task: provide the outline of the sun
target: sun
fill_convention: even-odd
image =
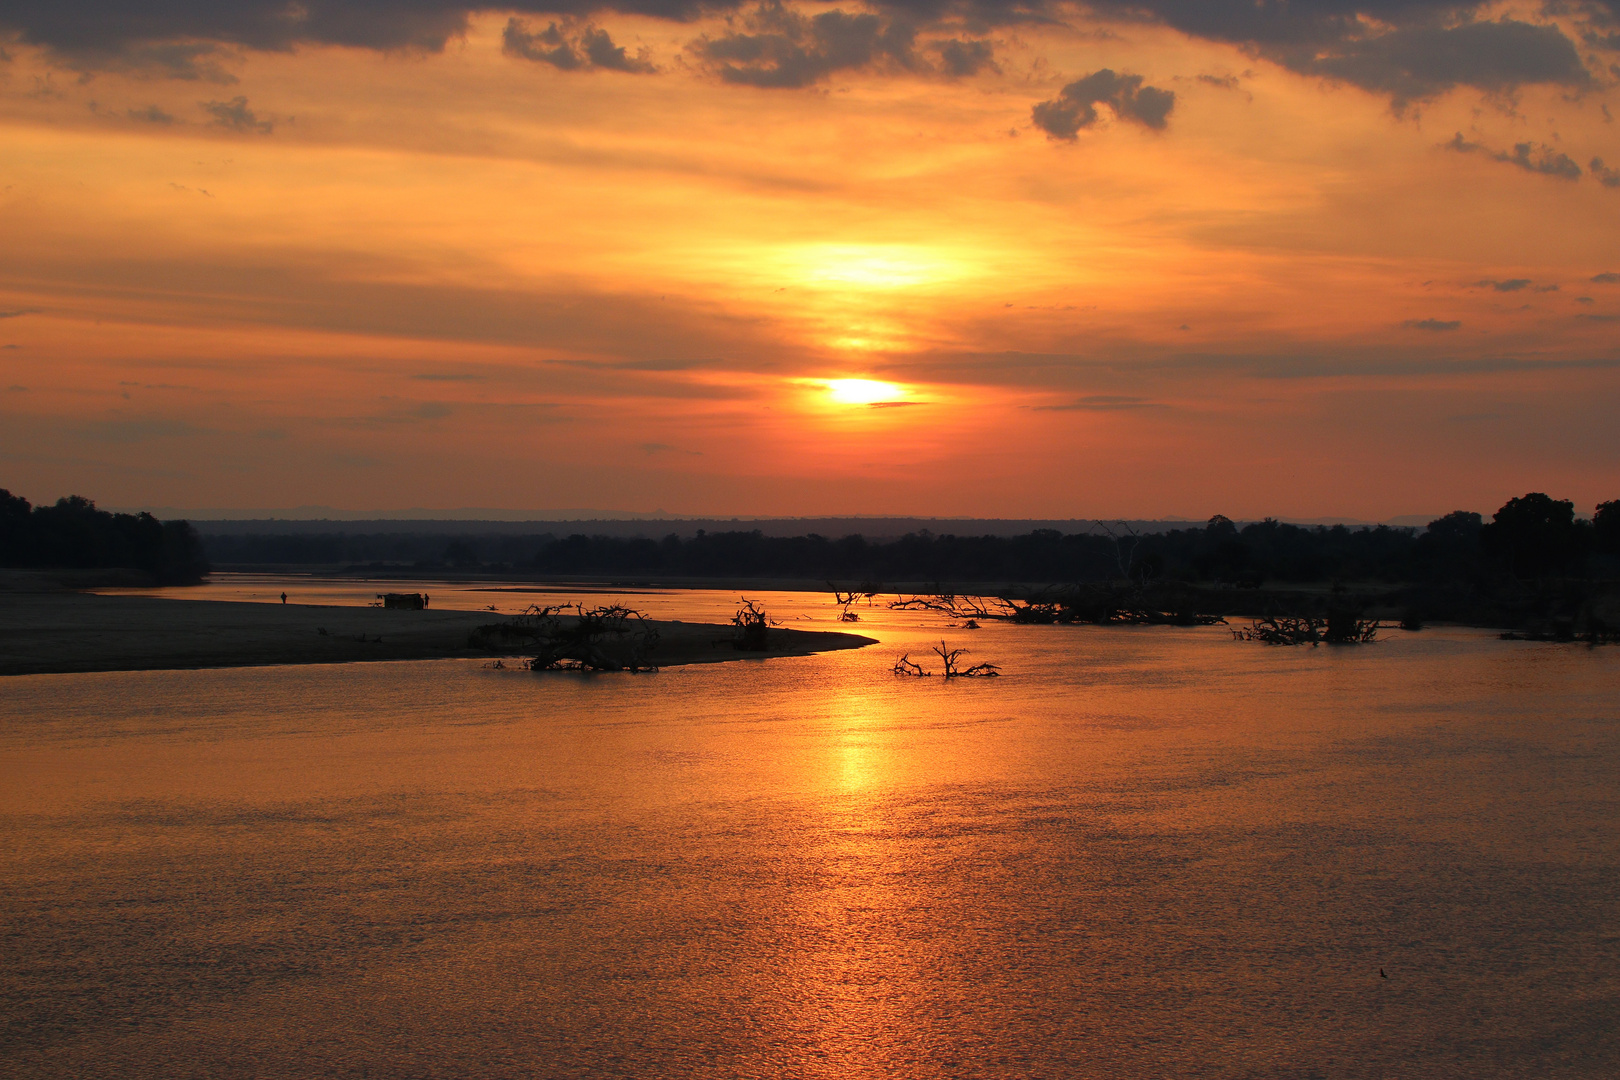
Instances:
[[[906,392],[897,384],[874,380],[855,378],[846,378],[821,381],[834,403],[850,405],[863,405],[902,400],[906,398]]]

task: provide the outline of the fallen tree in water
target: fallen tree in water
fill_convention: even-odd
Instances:
[[[578,605],[533,605],[510,620],[478,627],[470,636],[469,644],[478,649],[519,654],[533,654],[523,665],[532,670],[628,671],[641,672],[657,670],[650,658],[659,641],[659,632],[642,612],[617,604],[588,609]]]
[[[1188,597],[1170,608],[1149,601],[1144,589],[1135,583],[1124,585],[1073,585],[1020,595],[966,596],[947,593],[900,595],[888,606],[895,610],[926,610],[968,622],[988,619],[1033,625],[1080,624],[1113,625],[1164,625],[1187,626],[1212,625],[1225,622],[1221,616],[1199,613]]]
[[[938,646],[932,648],[932,652],[939,656],[943,664],[943,675],[945,679],[971,677],[996,677],[1000,674],[998,664],[982,663],[963,668],[959,664],[960,658],[968,653],[967,649],[952,649],[942,640]],[[924,669],[919,663],[909,660],[909,652],[897,660],[892,670],[895,675],[913,677],[932,677],[934,672]]]
[[[833,582],[827,582],[832,588],[836,603],[842,608],[839,620],[845,622],[859,621],[859,614],[850,609],[863,599],[869,608],[872,601],[879,593],[881,586],[870,583],[862,583],[858,588],[847,591],[841,590]]]
[[[1378,621],[1359,618],[1356,614],[1347,612],[1329,612],[1325,617],[1311,616],[1270,616],[1255,620],[1249,627],[1232,630],[1235,640],[1254,641],[1274,645],[1358,644],[1375,641],[1382,626]]]

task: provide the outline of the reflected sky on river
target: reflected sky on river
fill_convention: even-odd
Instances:
[[[926,615],[864,610],[858,629],[883,643],[851,653],[668,669],[651,675],[533,675],[458,661],[7,678],[0,713],[0,1053],[24,1076],[784,1076],[829,1077],[1614,1075],[1620,930],[1620,651],[1500,641],[1482,631],[1437,629],[1349,649],[1282,650],[1232,641],[1225,629],[950,628]],[[897,680],[888,666],[943,636],[1007,671],[994,681]],[[736,593],[653,594],[636,602],[661,618],[724,619]],[[762,593],[769,609],[795,626],[833,628],[827,595]]]

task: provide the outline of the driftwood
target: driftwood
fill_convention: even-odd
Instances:
[[[1031,625],[1077,624],[1156,625],[1192,626],[1225,623],[1223,617],[1194,613],[1189,607],[1169,612],[1146,604],[1141,586],[1074,586],[1022,596],[963,596],[947,593],[900,596],[888,606],[897,610],[925,610],[968,621],[991,619]]]
[[[493,651],[534,654],[523,665],[534,671],[564,670],[645,672],[657,670],[650,660],[659,639],[659,631],[648,623],[645,613],[617,604],[588,609],[577,605],[532,606],[509,621],[478,627],[469,638],[473,647]]]
[[[999,597],[966,596],[947,593],[899,595],[887,606],[892,610],[922,610],[931,611],[955,619],[967,620],[990,619],[1016,620],[1017,607],[1012,601]]]
[[[734,648],[739,651],[768,651],[768,631],[773,622],[762,608],[754,601],[742,597],[742,605],[732,618],[734,629],[731,641]]]
[[[1376,620],[1364,620],[1351,613],[1331,612],[1325,617],[1311,616],[1270,616],[1256,620],[1248,627],[1233,629],[1234,639],[1277,645],[1357,644],[1375,641],[1383,626]]]
[[[834,583],[829,581],[828,586],[832,589],[836,604],[842,608],[838,620],[845,622],[859,622],[860,615],[851,609],[863,600],[869,608],[873,600],[881,590],[881,585],[870,583],[862,583],[858,588],[847,591],[841,589]]]
[[[967,649],[952,649],[942,640],[939,645],[930,650],[942,660],[944,678],[997,677],[1000,673],[998,665],[987,663],[976,664],[965,668],[958,665],[960,658],[968,653]],[[895,675],[913,677],[932,677],[935,673],[925,669],[906,654],[896,661],[892,670]]]

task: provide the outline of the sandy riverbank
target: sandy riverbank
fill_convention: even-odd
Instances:
[[[95,595],[59,592],[0,592],[0,675],[481,657],[492,654],[468,647],[468,635],[477,627],[502,618],[489,612],[384,610],[379,608],[264,604]],[[659,622],[660,642],[651,660],[659,666],[808,654],[873,644],[873,639],[845,633],[773,628],[767,653],[740,653],[729,647],[730,625]]]

